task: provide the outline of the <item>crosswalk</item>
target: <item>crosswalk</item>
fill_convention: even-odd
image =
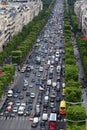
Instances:
[[[3,117],[0,117],[0,121],[5,120],[3,121],[8,120],[21,120],[19,121],[23,120],[21,121],[28,120],[29,120],[29,117],[24,117],[20,116],[19,118],[19,116],[15,117],[8,117],[6,118],[5,116],[1,116]]]

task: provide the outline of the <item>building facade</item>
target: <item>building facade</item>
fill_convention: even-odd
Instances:
[[[83,33],[83,35],[87,37],[87,1],[85,0],[77,0],[75,3],[74,7],[74,11],[76,15],[78,22],[79,27],[78,25],[79,29],[81,29]]]
[[[41,1],[42,0],[39,0],[35,1],[27,2],[27,1],[23,3],[22,1],[22,3],[16,2],[1,3],[0,6],[0,52],[4,50],[3,49],[6,45],[6,44],[13,36],[18,34],[18,32],[21,32],[24,25],[26,25],[31,21],[32,21],[33,18],[38,15],[41,10],[43,9],[43,5]]]

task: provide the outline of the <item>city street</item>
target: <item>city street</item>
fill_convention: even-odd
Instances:
[[[64,75],[65,69],[64,62],[65,56],[64,45],[63,26],[64,22],[63,13],[63,0],[57,0],[53,11],[46,25],[42,31],[41,32],[40,36],[38,36],[36,43],[31,51],[31,55],[28,57],[23,66],[20,70],[19,72],[20,74],[14,82],[17,82],[14,88],[12,89],[13,93],[11,97],[8,95],[5,102],[2,107],[1,109],[0,116],[0,129],[3,130],[34,130],[32,129],[39,130],[48,130],[49,128],[49,121],[50,113],[54,113],[58,116],[56,120],[57,126],[56,130],[66,130],[66,115],[61,115],[59,112],[60,107],[60,102],[65,99],[65,94],[63,93],[63,89],[65,89]],[[36,116],[38,119],[38,123],[33,125],[32,121]],[[47,120],[46,117],[43,119],[43,114],[47,115]],[[44,125],[40,124],[44,121]]]

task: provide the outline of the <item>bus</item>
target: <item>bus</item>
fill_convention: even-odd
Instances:
[[[66,115],[66,101],[62,100],[60,103],[59,112],[61,115]]]

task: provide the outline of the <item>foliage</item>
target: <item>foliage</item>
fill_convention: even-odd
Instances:
[[[76,105],[72,106],[68,106],[67,111],[67,119],[70,120],[76,121],[81,120],[85,120],[86,116],[86,113],[85,108],[79,105]]]
[[[81,35],[77,34],[77,41],[79,49],[81,59],[83,66],[86,78],[87,78],[87,41],[83,41],[81,37]]]
[[[67,87],[66,90],[67,94],[66,95],[66,101],[71,102],[81,102],[81,94],[82,96],[81,88],[78,88],[78,89],[75,87],[70,86],[72,87]]]
[[[3,72],[0,76],[0,97],[1,97],[4,91],[4,89],[7,85],[8,86],[12,79],[15,71],[15,67],[10,65],[5,65],[7,66],[3,66],[2,69]]]
[[[76,87],[76,90],[79,86],[80,88],[80,83],[76,81],[75,82],[72,78],[70,81],[69,79],[66,83],[66,87]]]
[[[79,124],[75,124],[71,123],[73,124],[67,124],[67,130],[72,130],[70,129],[75,130],[86,130],[86,129],[85,125],[81,124],[77,125]]]
[[[67,82],[69,80],[73,79],[74,81],[78,81],[78,70],[76,66],[72,65],[66,65],[65,68],[65,81]]]
[[[72,34],[72,31],[77,32],[78,30],[78,25],[74,14],[73,9],[72,3],[70,3],[69,9],[69,15],[68,12],[66,9],[66,2],[65,0],[64,11],[64,28],[65,44],[65,58],[66,56],[65,61],[65,75],[66,91],[66,101],[71,102],[81,102],[81,92],[80,83],[78,81],[78,71],[75,61],[76,61],[74,55],[72,42],[71,38]],[[86,113],[85,108],[84,108],[80,105],[73,105],[75,106],[67,104],[67,113],[66,117],[67,119],[76,121],[81,120],[85,120],[86,116]],[[85,121],[82,123],[68,122],[67,120],[67,130],[85,130]],[[80,48],[82,47],[81,43],[82,43],[80,40],[79,48]],[[71,25],[73,26],[73,30],[70,29]],[[87,54],[86,51],[84,51],[84,54]],[[87,50],[87,49],[84,49],[84,46],[83,49],[84,50]],[[82,53],[82,49],[81,48],[81,53]],[[69,2],[72,0],[68,0]],[[85,59],[87,62],[86,58]],[[85,47],[87,48],[87,46]]]

